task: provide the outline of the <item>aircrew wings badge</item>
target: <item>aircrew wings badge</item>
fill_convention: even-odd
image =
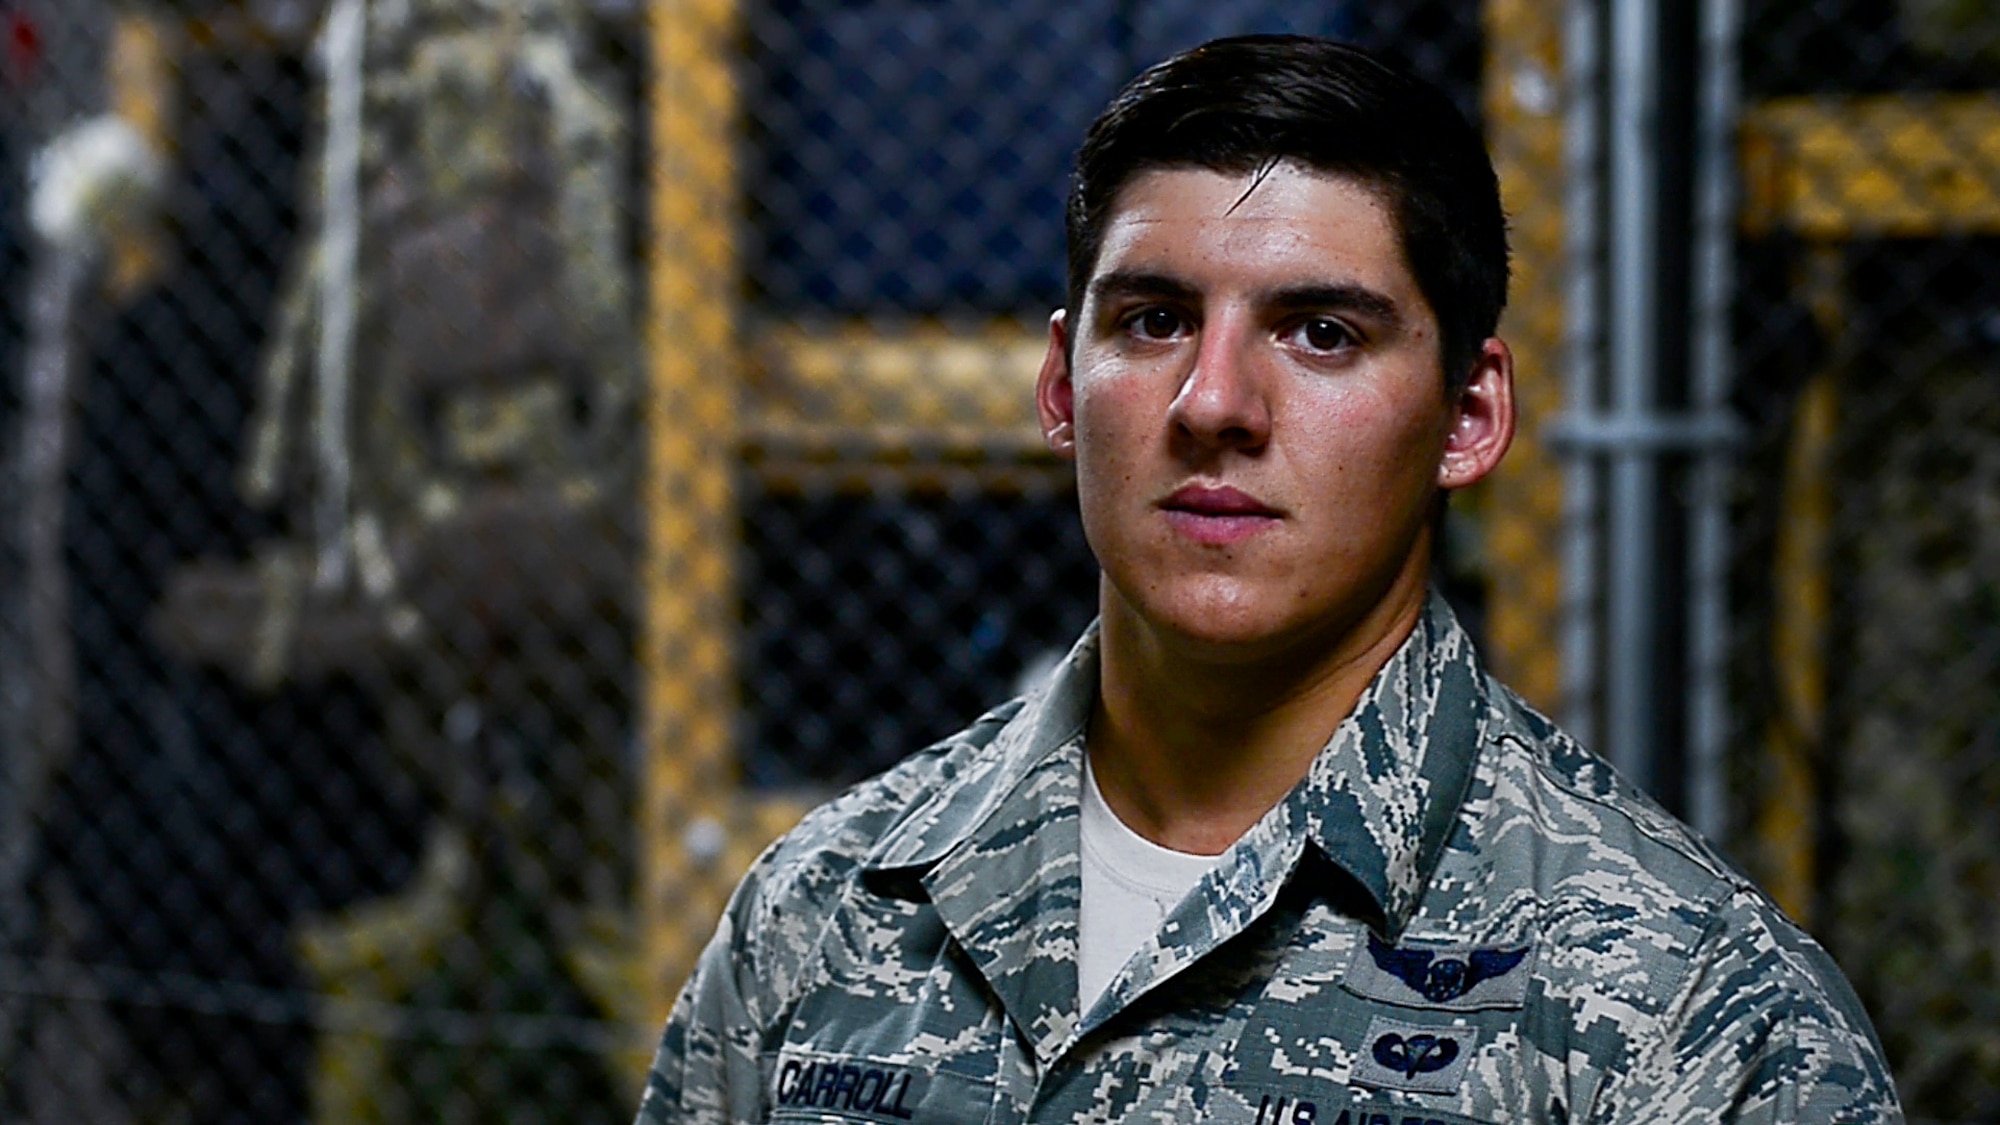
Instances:
[[[1498,947],[1393,947],[1371,934],[1348,968],[1342,986],[1365,998],[1408,1007],[1462,1011],[1521,1006],[1532,971],[1532,946]]]

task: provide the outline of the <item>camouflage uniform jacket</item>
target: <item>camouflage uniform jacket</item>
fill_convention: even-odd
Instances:
[[[1866,1016],[1827,956],[1709,848],[1484,672],[1450,610],[1435,596],[1411,637],[1379,673],[1295,790],[1249,831],[1123,969],[1091,1011],[1077,1010],[1080,753],[1097,683],[1096,634],[1088,632],[1045,687],[820,808],[760,859],[742,884],[666,1027],[639,1122],[1239,1122],[1245,1125],[1425,1125],[1471,1122],[1896,1122],[1902,1117]]]

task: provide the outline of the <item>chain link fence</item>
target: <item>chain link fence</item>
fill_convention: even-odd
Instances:
[[[1334,34],[1385,48],[1444,85],[1488,129],[1508,192],[1519,278],[1508,320],[1530,418],[1501,481],[1453,503],[1443,579],[1503,675],[1567,720],[1600,722],[1604,691],[1562,639],[1610,612],[1565,539],[1609,519],[1560,423],[1581,410],[1572,362],[1593,344],[1582,277],[1606,267],[1573,213],[1602,169],[1577,155],[1576,11],[1497,0],[975,3],[958,0],[768,0],[709,6],[617,0],[0,0],[0,1120],[32,1122],[627,1121],[666,1004],[748,856],[813,801],[956,728],[1048,665],[1091,616],[1097,581],[1064,468],[1041,451],[1029,396],[1049,310],[1062,302],[1061,202],[1069,153],[1096,109],[1140,65],[1213,35],[1261,29]],[[2000,33],[1983,5],[1930,0],[1764,0],[1743,5],[1730,127],[1731,454],[1726,479],[1723,807],[1711,826],[1840,956],[1876,1016],[1914,1114],[1941,1122],[2000,1119],[2000,836],[2000,288]],[[1656,792],[1691,813],[1703,784],[1684,718],[1663,714]],[[1664,527],[1707,481],[1678,453],[1660,479]],[[1693,23],[1662,36],[1662,56],[1695,56]]]
[[[1913,1117],[1967,1122],[2000,1119],[2000,832],[2000,527],[1995,458],[2000,442],[2000,37],[2000,13],[1990,4],[1766,1],[1748,6],[1745,46],[1745,232],[1739,316],[1737,405],[1752,427],[1738,490],[1737,575],[1749,594],[1737,636],[1740,745],[1765,747],[1754,762],[1761,848],[1745,847],[1840,959],[1876,1019]]]

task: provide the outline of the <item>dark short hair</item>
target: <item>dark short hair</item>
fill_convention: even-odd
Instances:
[[[1355,178],[1381,192],[1394,217],[1408,266],[1439,322],[1441,360],[1448,389],[1466,379],[1482,342],[1494,334],[1506,297],[1509,271],[1507,239],[1496,174],[1481,137],[1441,89],[1364,50],[1332,41],[1298,36],[1247,36],[1213,41],[1152,66],[1125,87],[1094,122],[1079,152],[1067,208],[1069,309],[1077,315],[1119,192],[1136,175],[1153,169],[1202,168],[1235,175],[1256,174],[1287,160],[1319,172]]]

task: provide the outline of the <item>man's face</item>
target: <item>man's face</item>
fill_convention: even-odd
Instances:
[[[1280,163],[1263,178],[1184,169],[1144,171],[1119,194],[1081,307],[1054,319],[1037,401],[1052,449],[1075,459],[1083,527],[1104,571],[1107,629],[1117,617],[1213,652],[1250,656],[1341,643],[1386,613],[1413,612],[1421,602],[1429,561],[1429,523],[1439,489],[1468,485],[1496,464],[1512,429],[1509,359],[1498,340],[1488,341],[1465,393],[1447,394],[1440,366],[1438,322],[1405,262],[1391,212],[1376,191],[1358,182]]]

